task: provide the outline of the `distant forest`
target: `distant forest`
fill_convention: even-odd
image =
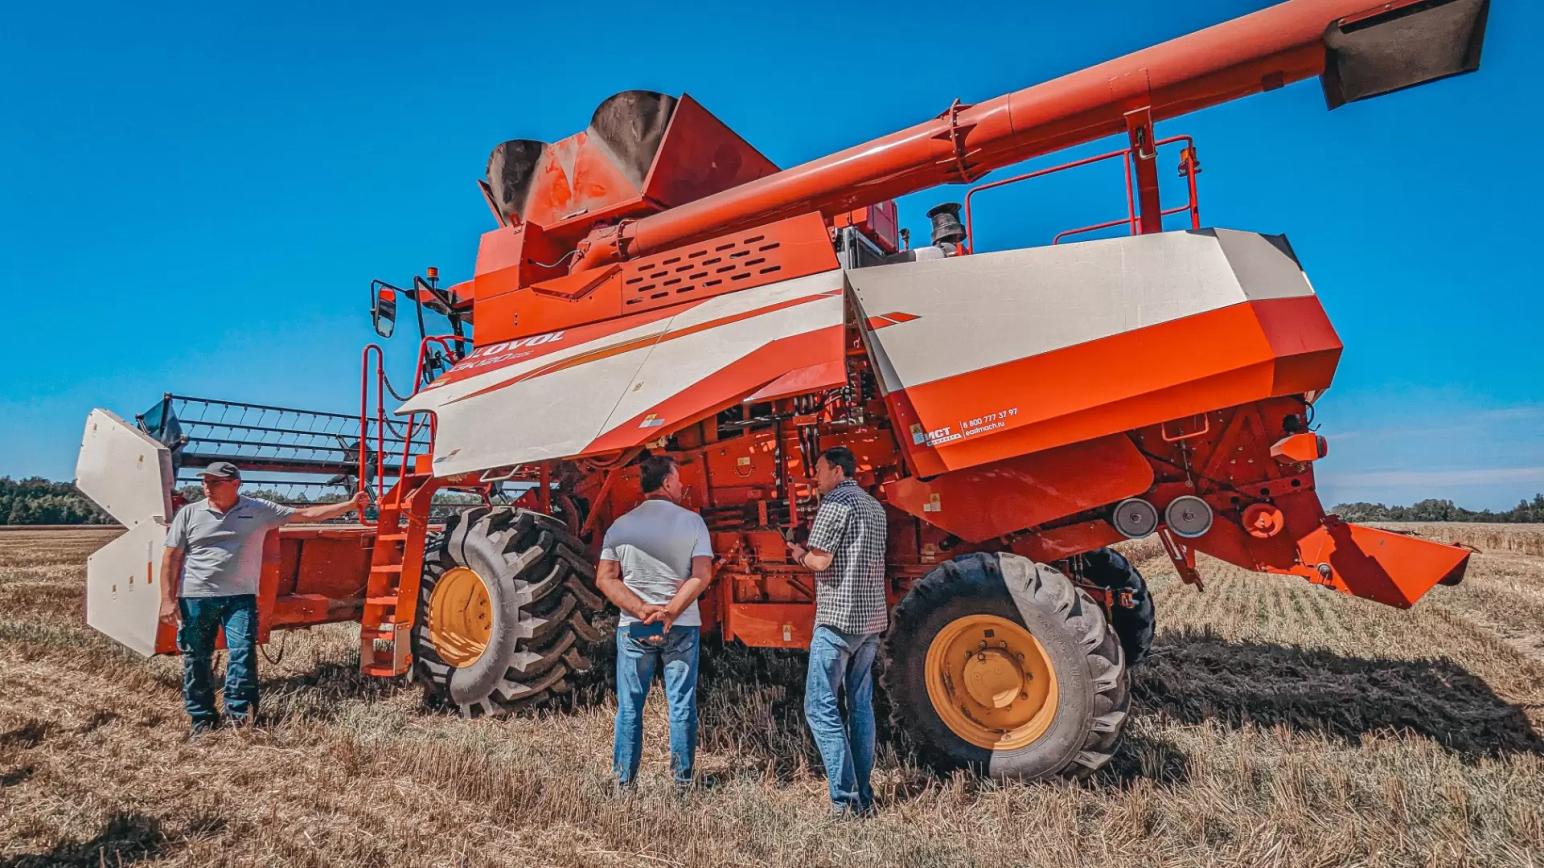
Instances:
[[[52,481],[38,476],[15,481],[8,477],[0,477],[0,525],[63,525],[116,524],[115,520],[100,510],[70,483]],[[334,492],[311,497],[291,491],[279,491],[256,487],[244,487],[241,494],[289,504],[330,503],[344,499],[344,495]],[[458,492],[440,492],[435,495],[434,503],[450,505],[480,503],[481,499],[474,495]],[[203,495],[199,484],[180,485],[178,492],[189,501],[202,500]]]
[[[14,480],[9,477],[0,477],[0,525],[36,525],[113,524],[113,520],[98,509],[69,483],[55,482],[39,477]],[[1524,523],[1544,523],[1544,492],[1530,500],[1523,500],[1511,510],[1500,512],[1488,510],[1475,511],[1456,506],[1452,500],[1428,499],[1406,506],[1359,502],[1337,505],[1331,511],[1350,521],[1434,521]],[[200,499],[197,486],[186,486],[182,492],[191,499]],[[251,489],[243,493],[259,497],[274,497],[276,493]],[[337,495],[319,499],[328,502],[341,498]]]
[[[1430,521],[1520,523],[1544,523],[1544,492],[1530,500],[1521,500],[1517,506],[1508,511],[1496,512],[1489,510],[1475,511],[1456,506],[1452,500],[1426,499],[1409,506],[1389,506],[1379,503],[1358,502],[1337,505],[1332,511],[1348,521]]]
[[[14,480],[8,477],[0,477],[0,525],[41,525],[114,524],[113,519],[101,511],[69,483],[55,482],[39,477]]]

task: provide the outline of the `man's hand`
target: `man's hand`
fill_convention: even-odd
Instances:
[[[643,624],[651,624],[665,619],[668,613],[667,607],[653,604],[647,604],[639,608],[635,615]]]
[[[788,546],[791,557],[797,565],[803,568],[817,572],[827,569],[833,560],[833,555],[820,549],[812,549],[789,542]]]
[[[326,521],[357,511],[362,515],[364,511],[370,504],[369,494],[361,490],[348,500],[332,503],[324,504],[293,510],[282,523]]]
[[[182,548],[168,546],[163,552],[160,574],[161,588],[161,603],[159,613],[159,619],[161,623],[175,626],[179,619],[178,601],[181,583],[181,571],[186,551]]]
[[[676,607],[673,600],[671,605],[656,607],[658,611],[650,616],[644,623],[652,623],[660,620],[663,624],[663,629],[667,634],[672,628],[675,621],[680,615],[684,607]]]

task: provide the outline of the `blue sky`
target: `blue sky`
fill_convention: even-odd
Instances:
[[[1167,4],[1110,1],[1098,4],[1022,3],[1009,10],[928,4],[782,4],[733,12],[724,4],[593,14],[553,5],[219,3],[173,6],[23,4],[9,10],[0,37],[0,259],[9,282],[0,366],[0,474],[71,478],[83,417],[95,405],[132,415],[166,391],[331,409],[357,406],[359,347],[370,339],[365,288],[374,276],[402,283],[431,264],[452,282],[466,277],[489,214],[475,187],[491,146],[510,137],[557,139],[581,128],[600,99],[630,87],[690,93],[783,167],[934,116],[956,96],[975,102],[1268,5],[1214,0]],[[1312,81],[1161,124],[1159,134],[1192,133],[1199,142],[1204,223],[1288,234],[1347,346],[1335,384],[1318,409],[1332,452],[1320,468],[1325,502],[1449,497],[1472,507],[1506,507],[1544,487],[1544,395],[1538,335],[1544,316],[1533,226],[1541,187],[1533,153],[1544,127],[1533,108],[1539,78],[1530,39],[1544,28],[1538,3],[1496,2],[1480,73],[1327,113]],[[980,201],[981,247],[1044,244],[1057,230],[1117,216],[1123,207],[1118,171],[1093,169]],[[902,222],[925,236],[925,208],[962,194],[943,187],[902,200]],[[407,339],[397,340],[392,359],[405,367]],[[1070,156],[1115,148],[1102,142]]]

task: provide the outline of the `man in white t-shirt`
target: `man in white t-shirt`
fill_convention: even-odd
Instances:
[[[701,621],[696,600],[711,580],[712,554],[708,529],[700,515],[679,505],[683,491],[678,468],[671,457],[659,455],[641,461],[641,480],[645,501],[615,521],[605,534],[596,579],[598,587],[621,611],[617,636],[617,675],[618,709],[615,724],[614,769],[620,788],[631,788],[640,762],[643,706],[656,670],[662,670],[669,713],[671,766],[676,787],[681,791],[691,784],[697,736],[696,684]]]

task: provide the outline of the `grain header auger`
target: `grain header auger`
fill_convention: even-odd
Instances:
[[[860,457],[860,481],[884,502],[890,519],[887,689],[899,723],[931,763],[1023,778],[1089,774],[1110,759],[1128,708],[1126,667],[1141,659],[1153,634],[1153,608],[1141,575],[1109,545],[1155,534],[1187,582],[1200,584],[1195,552],[1401,607],[1464,574],[1465,551],[1343,522],[1320,507],[1312,467],[1327,449],[1314,424],[1313,402],[1330,384],[1342,346],[1284,237],[1201,226],[1196,196],[1197,150],[1187,136],[1158,137],[1154,122],[1318,75],[1330,108],[1478,68],[1486,0],[1294,0],[1004,97],[949,107],[936,119],[782,172],[690,97],[629,90],[602,102],[585,130],[555,143],[516,139],[494,148],[482,189],[497,225],[482,236],[472,279],[442,289],[431,274],[407,290],[371,285],[378,331],[389,332],[399,298],[447,317],[451,335],[423,335],[412,394],[388,417],[380,350],[367,348],[358,422],[320,470],[376,491],[380,513],[369,525],[280,529],[268,542],[260,604],[263,629],[359,619],[362,669],[372,675],[416,674],[430,696],[477,715],[549,700],[568,691],[605,632],[591,565],[601,529],[640,499],[637,456],[661,451],[679,458],[690,502],[712,529],[718,577],[702,601],[704,628],[755,647],[805,647],[812,633],[812,580],[787,559],[783,534],[803,534],[817,503],[807,475],[819,450],[843,443]],[[89,564],[90,622],[144,653],[173,651],[170,632],[156,627],[154,578],[177,460],[213,455],[156,413],[134,425],[98,410],[89,419],[78,484],[130,528]],[[1105,159],[1126,169],[1126,215],[1090,229],[1127,227],[1127,236],[982,253],[972,239],[971,197],[990,188]],[[908,248],[891,198],[941,183],[975,184],[997,167],[1110,135],[1126,137],[1117,151],[972,187],[963,224],[954,205],[933,209],[932,244]],[[1190,201],[1165,209],[1158,186],[1158,157],[1177,152]],[[436,494],[450,489],[478,503],[441,523],[430,510]],[[509,505],[488,498],[500,485],[520,490]]]

